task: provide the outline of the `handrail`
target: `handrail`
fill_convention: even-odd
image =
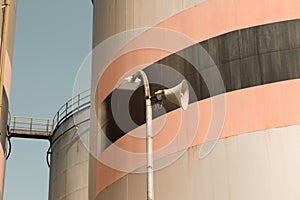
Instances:
[[[24,116],[9,116],[9,127],[11,135],[27,135],[25,136],[32,135],[37,135],[51,137],[53,132],[68,118],[78,112],[90,106],[90,90],[88,89],[78,94],[67,101],[61,106],[52,119],[48,118],[36,118]]]
[[[11,134],[35,135],[39,135],[47,137],[50,137],[52,133],[53,126],[52,121],[52,119],[48,118],[36,118],[21,116],[12,116],[10,122],[9,121],[9,126]]]
[[[62,122],[71,116],[80,111],[90,106],[90,89],[88,89],[78,94],[67,101],[66,102],[66,103],[61,106],[54,116],[52,121],[53,127],[52,131],[53,131],[58,127],[60,126]]]
[[[34,117],[22,116],[13,116],[10,118],[17,118],[28,119],[32,119],[33,118],[37,120],[47,120],[51,118],[38,118]]]

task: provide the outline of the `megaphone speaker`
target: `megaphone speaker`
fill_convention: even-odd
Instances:
[[[155,93],[157,99],[160,100],[165,100],[173,103],[181,107],[185,110],[187,109],[189,101],[189,88],[187,83],[184,79],[181,83],[174,87],[169,89],[160,90],[156,92]]]

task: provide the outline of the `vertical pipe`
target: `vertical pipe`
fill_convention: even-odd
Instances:
[[[145,101],[146,105],[146,142],[147,160],[147,200],[154,200],[154,196],[153,177],[153,157],[152,138],[152,113],[151,100],[148,96]]]
[[[5,63],[6,55],[7,41],[9,25],[9,21],[11,4],[11,0],[6,0],[4,3],[5,6],[4,11],[3,23],[2,27],[1,44],[1,55],[0,78],[0,115],[1,117],[2,109],[2,103],[3,105],[2,99],[3,87],[4,79],[4,75]]]
[[[152,133],[152,114],[151,99],[151,95],[149,83],[147,76],[145,72],[141,70],[137,71],[141,76],[144,83],[145,98],[146,114],[146,145],[147,165],[147,200],[154,200],[154,193],[153,174],[153,154]],[[134,75],[135,78],[138,75]]]

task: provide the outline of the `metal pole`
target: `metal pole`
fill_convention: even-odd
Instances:
[[[68,112],[68,102],[66,102],[65,107],[65,118],[67,118]]]
[[[30,133],[32,133],[32,128],[33,122],[33,118],[30,118]]]
[[[15,128],[16,124],[15,126],[16,122],[16,117],[14,117],[14,124],[13,128],[14,126],[13,130],[15,131]]]
[[[49,131],[49,120],[47,120],[47,124],[46,129],[48,130],[46,130],[48,135]]]
[[[9,20],[11,8],[11,2],[10,0],[6,0],[4,3],[5,7],[3,8],[4,10],[3,22],[2,26],[1,45],[1,55],[0,78],[0,115],[1,117],[2,109],[2,95],[3,91],[4,75],[5,63],[6,55],[7,41],[9,25]]]
[[[147,200],[154,200],[154,193],[153,174],[153,153],[152,134],[152,116],[151,97],[150,88],[148,79],[146,74],[144,71],[140,70],[139,72],[141,76],[144,83],[145,96],[146,116],[146,144],[147,164]]]
[[[152,113],[151,100],[152,99],[148,98],[144,101],[146,102],[146,142],[147,160],[147,200],[154,200],[154,195],[153,176],[153,156],[152,137]]]
[[[78,94],[78,98],[77,107],[77,111],[79,111],[80,105],[80,94]]]

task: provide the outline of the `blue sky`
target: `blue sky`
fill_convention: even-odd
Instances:
[[[72,91],[76,73],[84,59],[91,50],[92,26],[92,5],[90,0],[19,0],[17,15],[17,23],[15,39],[15,50],[13,62],[13,74],[11,94],[10,111],[12,115],[17,115],[37,117],[52,117],[60,106],[72,96]],[[36,200],[48,200],[49,170],[45,161],[46,152],[49,146],[49,141],[38,141],[19,139],[12,139],[12,154],[7,162],[6,169],[5,193],[4,200],[11,200],[25,199]]]

